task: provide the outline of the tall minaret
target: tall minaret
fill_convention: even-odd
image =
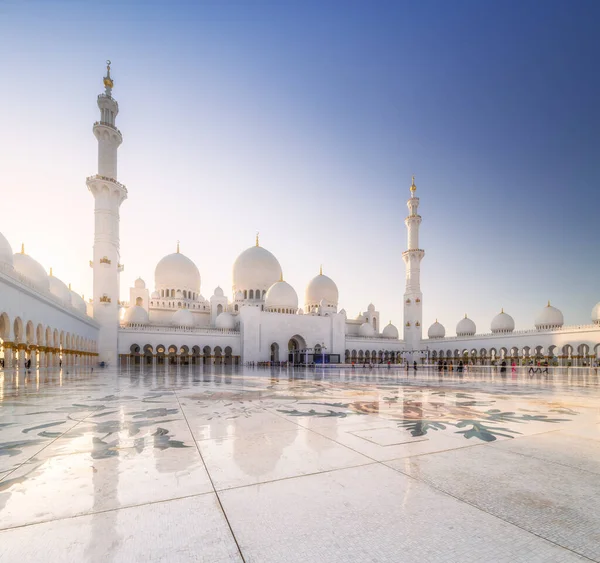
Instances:
[[[420,285],[420,263],[424,256],[425,252],[419,248],[419,229],[422,219],[418,212],[419,198],[415,197],[416,187],[413,176],[410,188],[411,196],[407,203],[409,214],[404,221],[407,228],[407,249],[402,255],[406,268],[406,287],[404,297],[404,338],[406,350],[415,350],[420,349],[422,336],[422,295]],[[414,360],[418,356],[414,355]]]
[[[116,366],[118,356],[117,346],[119,319],[119,274],[122,269],[120,262],[119,239],[119,210],[121,203],[127,198],[127,188],[117,181],[117,150],[122,142],[122,135],[115,125],[115,120],[118,113],[118,103],[112,96],[113,81],[110,75],[110,61],[107,61],[107,74],[103,80],[106,91],[98,96],[97,103],[100,110],[100,121],[94,122],[93,131],[98,141],[98,174],[87,178],[86,183],[95,200],[95,224],[93,260],[90,264],[93,268],[93,309],[94,319],[101,325],[98,345],[99,361],[104,361]]]

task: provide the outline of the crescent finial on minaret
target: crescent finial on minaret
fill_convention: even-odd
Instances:
[[[410,191],[414,194],[414,193],[416,190],[417,189],[415,183],[415,177],[413,174],[412,179],[412,183],[410,187]]]
[[[258,247],[259,247],[259,232],[256,232],[255,246]]]
[[[110,69],[111,61],[107,59],[107,74],[104,78],[103,81],[105,88],[106,93],[109,97],[111,95],[111,91],[114,85],[114,83],[110,75]]]

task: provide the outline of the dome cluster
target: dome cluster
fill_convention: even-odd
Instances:
[[[294,314],[297,312],[298,306],[298,297],[296,292],[290,284],[281,279],[281,280],[272,285],[268,290],[265,297],[265,310],[267,311]]]
[[[476,332],[476,327],[475,322],[469,319],[465,313],[465,317],[459,321],[456,327],[456,334],[459,336],[473,336]]]
[[[49,276],[42,265],[26,253],[23,244],[20,252],[13,254],[12,249],[7,239],[0,232],[0,266],[25,278],[39,291],[50,295],[65,304],[74,308],[81,313],[87,315],[87,306],[83,298],[68,287],[59,279],[54,276],[51,267]]]
[[[564,320],[562,312],[556,308],[550,305],[549,301],[547,305],[538,315],[535,320],[535,327],[539,330],[549,330],[562,327]]]
[[[558,309],[554,307],[549,302],[535,318],[535,328],[540,331],[553,330],[561,328],[564,324],[564,318],[562,312]],[[491,332],[494,334],[509,334],[515,331],[515,323],[513,318],[502,309],[500,313],[494,317],[491,323]],[[466,316],[457,324],[456,331],[457,336],[473,336],[476,332],[476,327],[474,322]],[[437,321],[429,327],[428,338],[433,339],[445,337],[445,328]],[[600,302],[593,307],[591,314],[591,319],[593,324],[600,325]]]
[[[515,326],[514,319],[509,315],[505,313],[503,308],[500,313],[493,318],[491,325],[491,333],[509,333],[514,331]]]
[[[445,338],[445,329],[443,325],[439,323],[436,318],[435,323],[431,325],[428,331],[428,338],[432,339],[439,338]]]
[[[199,271],[193,261],[179,251],[179,244],[176,253],[169,254],[160,260],[155,269],[155,290],[161,298],[173,298],[191,300],[197,300],[200,295],[201,279]]]
[[[282,271],[280,264],[273,254],[259,245],[257,240],[256,245],[242,252],[235,261],[233,267],[233,296],[242,291],[243,299],[258,300],[262,300],[270,287],[279,280],[281,279]]]

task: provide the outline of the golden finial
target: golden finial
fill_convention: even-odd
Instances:
[[[255,246],[258,247],[259,247],[259,232],[256,232]]]
[[[180,253],[180,242],[178,239],[177,244],[177,253]]]
[[[52,277],[53,275],[53,271],[52,267],[50,267],[49,272],[49,276]]]
[[[412,183],[410,187],[410,191],[414,193],[416,190],[417,189],[415,183],[415,177],[413,174],[412,179]]]
[[[71,290],[71,283],[68,284],[68,289]]]
[[[437,325],[438,321],[438,320],[437,317],[435,322]]]
[[[23,254],[24,256],[25,252],[24,247],[24,243],[22,243],[21,248],[21,254]]]
[[[504,310],[502,306],[501,310],[501,314],[504,314]]]
[[[390,326],[392,323],[392,322],[390,319],[389,322]]]
[[[319,275],[323,275],[323,271],[322,264],[320,266],[320,270]]]
[[[465,313],[465,318],[464,316],[465,320],[467,317],[467,313]]]
[[[550,304],[550,300],[548,300],[547,307],[548,307],[552,306]]]
[[[103,81],[106,91],[106,93],[110,95],[110,91],[113,87],[114,84],[112,79],[110,75],[110,69],[111,61],[107,59],[107,74],[104,78]]]
[[[285,281],[283,279],[283,274],[281,270],[280,274],[280,278],[279,281],[281,282]]]

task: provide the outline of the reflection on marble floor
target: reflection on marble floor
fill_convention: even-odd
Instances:
[[[311,561],[600,561],[600,512],[593,506],[600,465],[600,387],[597,375],[503,379],[494,375],[472,373],[460,379],[422,370],[415,376],[396,369],[355,370],[351,369],[304,370],[182,366],[170,368],[58,372],[0,373],[0,560],[5,561]]]

